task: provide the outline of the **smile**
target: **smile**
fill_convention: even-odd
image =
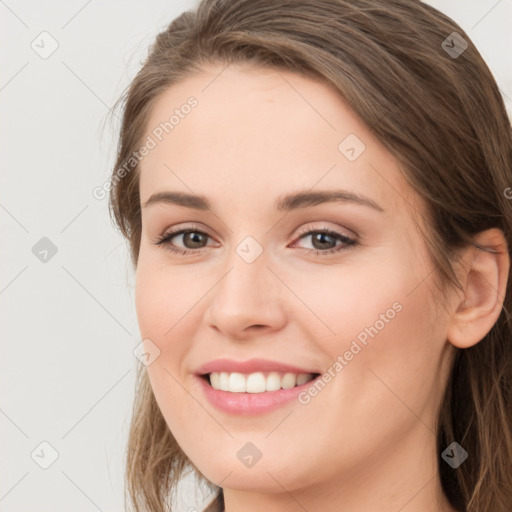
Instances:
[[[261,393],[275,391],[282,389],[290,389],[304,384],[312,380],[315,376],[314,374],[304,373],[274,372],[257,372],[246,374],[235,372],[213,372],[207,375],[208,381],[213,389],[233,393]]]
[[[213,372],[209,374],[195,376],[204,396],[211,405],[221,412],[241,416],[251,416],[271,412],[297,400],[298,395],[320,378],[320,374],[302,374],[271,372],[256,372],[249,374],[222,372]]]

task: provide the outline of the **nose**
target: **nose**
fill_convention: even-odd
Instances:
[[[247,339],[253,336],[258,336],[282,329],[286,322],[285,300],[283,286],[281,282],[267,266],[267,261],[263,254],[250,264],[237,255],[230,259],[228,269],[220,280],[213,288],[210,293],[210,301],[205,316],[205,320],[208,326],[217,330],[225,336],[234,339]]]

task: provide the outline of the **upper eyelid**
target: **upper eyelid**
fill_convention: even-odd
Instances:
[[[318,221],[311,221],[313,222],[307,223],[299,228],[297,234],[295,235],[292,243],[294,243],[306,236],[310,236],[313,232],[322,232],[327,231],[331,232],[335,235],[353,240],[358,241],[359,237],[354,231],[347,228],[333,228],[325,225],[325,220],[322,226],[313,226],[312,223]],[[173,238],[176,236],[182,235],[187,232],[199,232],[203,233],[210,238],[216,241],[216,238],[210,233],[208,229],[198,225],[191,225],[189,226],[179,227],[164,231],[164,233],[158,238]],[[350,231],[347,233],[339,232],[344,230]]]
[[[322,226],[317,227],[313,225],[312,226],[313,222],[307,223],[298,229],[298,237],[302,236],[311,232],[315,232],[330,231],[342,236],[355,239],[359,237],[357,233],[350,229],[346,227],[331,227],[327,225],[324,221]]]
[[[319,231],[328,230],[333,231],[344,230],[350,232],[345,236],[357,236],[355,232],[351,229],[346,227],[332,227],[325,225],[327,221],[310,221],[293,230],[294,232],[299,231],[302,235],[310,231]],[[214,238],[215,238],[210,229],[198,224],[193,224],[191,225],[187,225],[180,227],[170,227],[163,231],[163,235],[172,233],[175,234],[185,231],[198,231],[203,232]],[[312,225],[316,223],[325,224],[320,227]]]

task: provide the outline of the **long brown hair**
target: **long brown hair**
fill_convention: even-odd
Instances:
[[[426,202],[430,225],[424,234],[442,296],[448,285],[459,286],[453,268],[455,251],[472,243],[475,234],[495,226],[503,231],[508,247],[512,247],[512,212],[506,191],[512,184],[512,139],[510,123],[498,88],[485,62],[465,32],[451,19],[419,0],[203,0],[195,10],[184,12],[157,36],[142,67],[116,105],[122,104],[123,116],[116,161],[110,184],[110,214],[129,243],[133,265],[137,265],[141,231],[138,160],[132,157],[143,143],[148,117],[157,98],[165,89],[206,64],[226,65],[243,62],[300,73],[332,84],[382,143],[398,159],[407,181]],[[512,298],[510,277],[500,317],[484,339],[469,349],[458,348],[437,423],[439,469],[444,492],[455,509],[468,512],[510,512],[512,499],[512,328],[509,314]],[[164,512],[186,468],[194,470],[201,482],[207,482],[192,465],[174,439],[156,403],[145,369],[140,367],[126,458],[126,490],[135,511]],[[458,441],[471,456],[454,471],[439,456],[452,441]],[[208,510],[223,510],[222,488],[211,485],[219,494]]]

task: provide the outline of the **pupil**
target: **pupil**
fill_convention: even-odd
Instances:
[[[325,245],[329,246],[332,245],[332,237],[328,234],[322,233],[318,233],[313,237],[314,245],[318,243],[320,244],[320,248],[326,248]],[[191,242],[193,246],[192,248],[198,248],[193,244],[199,244],[200,246],[203,236],[203,235],[199,233],[195,232],[189,232],[185,234],[185,240]]]
[[[331,236],[327,234],[323,233],[317,233],[315,237],[313,237],[314,242],[316,242],[325,243],[325,238],[331,239]],[[320,248],[325,248],[325,246],[320,246]],[[329,242],[327,242],[328,246],[329,244]]]
[[[187,239],[193,243],[191,244],[199,243],[200,245],[201,240],[200,240],[203,236],[202,234],[195,232],[190,232],[185,234],[185,244],[187,240]],[[192,248],[197,248],[194,244]]]

